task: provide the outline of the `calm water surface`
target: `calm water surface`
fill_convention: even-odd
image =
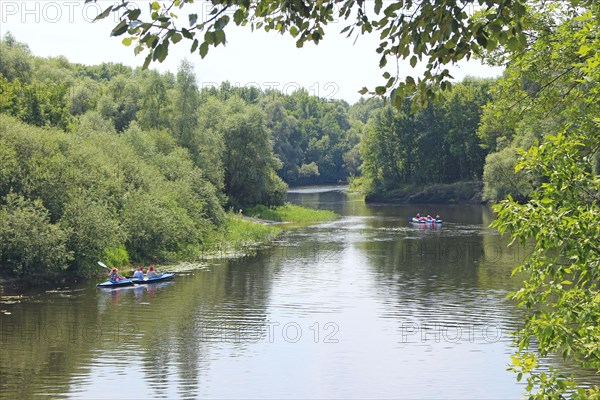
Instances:
[[[291,190],[288,200],[313,207],[333,210],[343,216],[339,221],[290,230],[273,245],[241,260],[204,262],[201,266],[175,266],[179,273],[175,281],[148,287],[96,290],[95,283],[14,297],[4,293],[0,302],[0,398],[29,398],[37,396],[80,398],[409,398],[515,399],[521,397],[524,388],[506,368],[513,350],[510,333],[520,325],[520,313],[504,297],[520,283],[510,276],[512,268],[524,257],[525,249],[508,250],[496,231],[487,228],[493,217],[487,207],[415,205],[389,206],[365,205],[361,198],[333,188]],[[417,213],[439,213],[446,222],[440,227],[410,226],[406,216]],[[595,382],[593,375],[573,370],[587,382]]]

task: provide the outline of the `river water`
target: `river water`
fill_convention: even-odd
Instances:
[[[525,257],[526,249],[506,249],[506,241],[488,226],[494,215],[484,206],[396,205],[367,205],[358,197],[334,187],[292,190],[287,200],[315,208],[334,210],[343,217],[334,222],[291,229],[270,246],[257,250],[253,256],[227,261],[208,261],[194,268],[180,267],[176,280],[158,285],[99,291],[94,283],[13,297],[4,294],[0,303],[0,398],[29,398],[37,396],[84,398],[304,398],[516,399],[522,396],[524,388],[507,369],[513,349],[511,333],[520,325],[520,313],[505,295],[519,287],[518,278],[510,278],[513,267]],[[411,226],[406,217],[417,212],[441,215],[446,223],[437,227]],[[592,374],[566,367],[586,383],[599,382]],[[547,365],[560,361],[546,360]]]

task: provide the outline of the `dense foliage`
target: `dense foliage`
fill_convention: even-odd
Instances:
[[[559,353],[586,368],[600,372],[600,290],[599,286],[600,270],[600,117],[600,10],[598,6],[583,7],[578,4],[559,3],[533,6],[528,11],[528,27],[534,32],[527,52],[511,54],[506,75],[500,83],[496,101],[486,108],[486,121],[481,130],[482,137],[493,147],[496,141],[497,159],[488,159],[486,170],[496,169],[499,163],[516,164],[516,172],[501,182],[486,180],[488,190],[498,190],[499,185],[510,186],[509,192],[530,200],[521,205],[510,196],[496,207],[499,219],[494,223],[502,232],[509,231],[515,241],[532,240],[535,244],[533,253],[516,271],[526,273],[527,281],[513,296],[528,313],[519,337],[519,350],[513,359],[514,369],[520,378],[526,376],[532,398],[560,398],[568,393],[577,398],[600,398],[598,388],[585,390],[555,369],[548,372],[536,370],[539,358],[551,353]],[[516,147],[528,149],[518,159]],[[534,351],[531,344],[533,338],[538,344]],[[507,184],[512,178],[514,186]]]
[[[384,193],[409,184],[421,184],[448,183],[477,180],[481,179],[486,152],[480,147],[480,140],[476,134],[482,107],[490,99],[489,88],[491,81],[470,79],[456,85],[438,102],[432,102],[425,108],[412,113],[410,101],[405,100],[401,109],[388,106],[372,111],[367,123],[364,127],[364,135],[360,150],[363,161],[362,167],[363,181],[367,194]]]
[[[3,154],[2,175],[11,177],[0,185],[2,225],[1,231],[0,260],[3,275],[17,274],[35,282],[54,278],[65,270],[72,274],[86,274],[100,258],[115,264],[122,260],[122,252],[134,259],[147,258],[161,258],[199,248],[213,227],[223,223],[224,213],[215,190],[170,135],[164,131],[143,132],[134,124],[123,134],[90,128],[91,114],[82,119],[78,132],[69,135],[55,128],[45,129],[25,124],[7,116],[0,115],[0,140]]]

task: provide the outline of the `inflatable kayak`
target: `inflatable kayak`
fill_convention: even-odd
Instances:
[[[102,283],[97,284],[97,287],[104,288],[115,288],[120,287],[131,286],[133,285],[133,281],[129,279],[122,279],[118,281],[108,280]]]
[[[150,278],[138,279],[134,279],[136,278],[131,279],[131,282],[135,284],[147,284],[165,281],[170,280],[174,278],[174,273],[162,273]]]
[[[410,222],[424,224],[442,224],[442,220],[440,219],[434,219],[420,218],[420,219],[412,217],[408,217],[408,221]]]

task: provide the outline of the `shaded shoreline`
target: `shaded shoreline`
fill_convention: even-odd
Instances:
[[[459,182],[448,184],[420,185],[407,185],[400,188],[388,191],[367,194],[365,197],[365,202],[370,203],[413,204],[418,203],[441,204],[485,204],[482,198],[483,186],[483,182],[479,181],[472,181],[470,182]]]

